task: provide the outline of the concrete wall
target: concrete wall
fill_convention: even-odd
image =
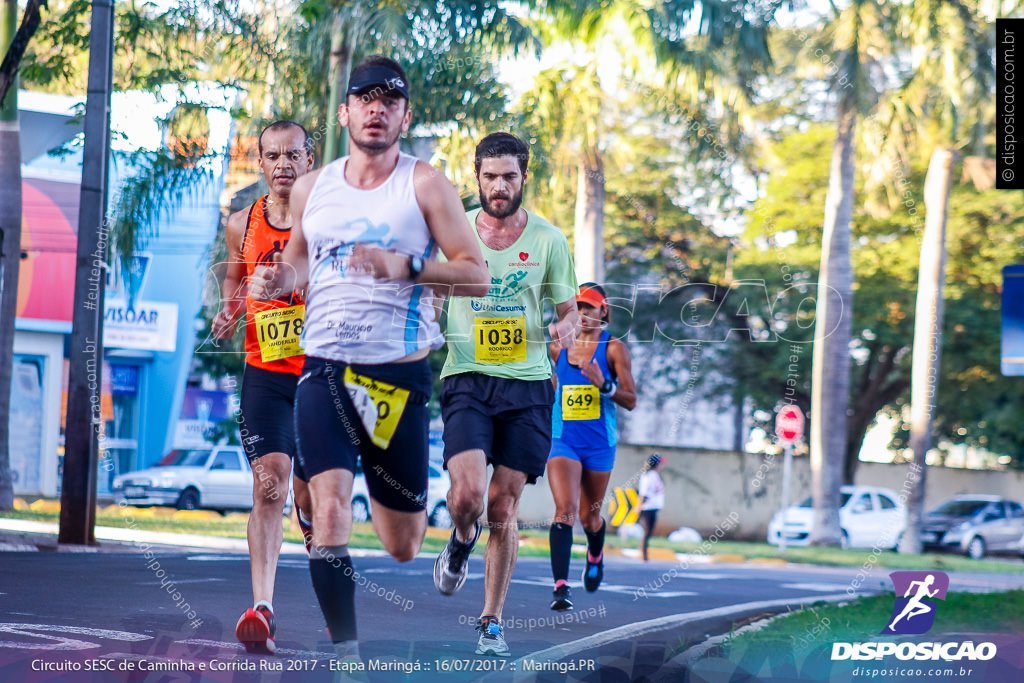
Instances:
[[[620,445],[609,488],[609,498],[613,487],[635,488],[648,454],[657,452],[667,459],[661,470],[666,486],[666,507],[659,513],[657,533],[665,534],[681,526],[693,527],[706,536],[734,512],[740,517],[729,537],[763,541],[771,516],[781,508],[783,457],[721,451]],[[964,493],[1002,495],[1012,499],[1024,500],[1024,471],[986,471],[933,467],[928,470],[925,508],[929,509],[951,496]],[[554,508],[547,480],[541,478],[536,486],[527,486],[521,501],[519,517],[528,526],[545,526],[550,523]],[[860,463],[855,483],[887,487],[899,493],[906,480],[909,466],[872,463]],[[794,457],[790,499],[795,504],[810,494],[809,457]],[[608,503],[603,510],[607,520]]]

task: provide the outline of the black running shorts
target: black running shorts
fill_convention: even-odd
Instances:
[[[243,375],[238,422],[241,442],[247,457],[251,463],[258,458],[271,453],[282,453],[294,458],[296,447],[293,418],[295,393],[298,376],[290,373],[276,372],[246,364]],[[296,460],[296,475],[305,480]]]
[[[451,457],[468,450],[479,449],[484,451],[490,464],[504,466],[527,474],[527,482],[532,484],[543,474],[551,447],[552,411],[554,389],[551,380],[521,380],[495,377],[469,371],[445,378],[441,395],[445,467]]]
[[[328,470],[341,468],[354,472],[360,456],[368,490],[373,499],[391,509],[408,512],[424,511],[427,491],[428,435],[429,411],[427,405],[432,388],[432,375],[427,359],[413,362],[372,365],[349,364],[307,356],[296,392],[295,409],[295,429],[298,436],[298,460],[309,478]],[[358,374],[410,391],[408,398],[387,448],[380,447],[372,441],[354,405],[344,380],[346,366]]]

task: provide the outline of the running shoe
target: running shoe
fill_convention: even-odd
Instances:
[[[480,632],[476,654],[502,657],[506,657],[510,656],[510,651],[503,635],[503,630],[499,622],[495,618],[488,617],[479,620],[476,630]]]
[[[456,531],[453,527],[449,541],[436,560],[433,574],[435,586],[442,595],[452,595],[462,587],[468,575],[468,560],[481,532],[481,523],[477,521],[475,527],[475,535],[472,541],[467,544],[457,540]]]
[[[586,566],[584,570],[582,578],[586,592],[595,592],[598,588],[603,578],[603,552],[600,559],[596,562],[592,562],[588,552]]]
[[[549,609],[557,611],[565,611],[573,609],[573,604],[571,600],[571,592],[568,583],[561,583],[553,590],[553,599]]]
[[[301,511],[296,507],[297,515],[297,521],[303,536],[304,544],[308,554],[311,556],[313,539],[312,525],[312,521],[306,521],[303,516]]]
[[[236,624],[236,637],[245,647],[246,651],[250,653],[271,654],[276,652],[275,636],[276,628],[273,611],[268,607],[262,604],[254,608],[248,608]]]
[[[370,683],[366,670],[366,664],[362,661],[357,641],[347,641],[342,643],[334,643],[335,658],[332,666],[335,671],[334,683]]]

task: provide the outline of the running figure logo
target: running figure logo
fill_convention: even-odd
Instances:
[[[890,574],[895,590],[896,598],[890,622],[880,633],[888,635],[897,634],[911,635],[924,634],[931,628],[934,622],[937,600],[944,600],[948,589],[949,579],[945,573],[937,571],[898,571]]]

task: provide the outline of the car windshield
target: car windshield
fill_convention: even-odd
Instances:
[[[210,453],[210,450],[182,450],[177,452],[176,457],[167,464],[173,466],[200,466],[204,465]]]
[[[804,508],[813,508],[813,499],[810,495],[801,503],[800,503],[799,507]],[[852,494],[845,492],[841,492],[840,508],[846,505],[850,498]]]
[[[989,501],[967,500],[951,500],[942,504],[933,510],[931,514],[946,515],[957,517],[961,517],[972,516],[987,505]]]

